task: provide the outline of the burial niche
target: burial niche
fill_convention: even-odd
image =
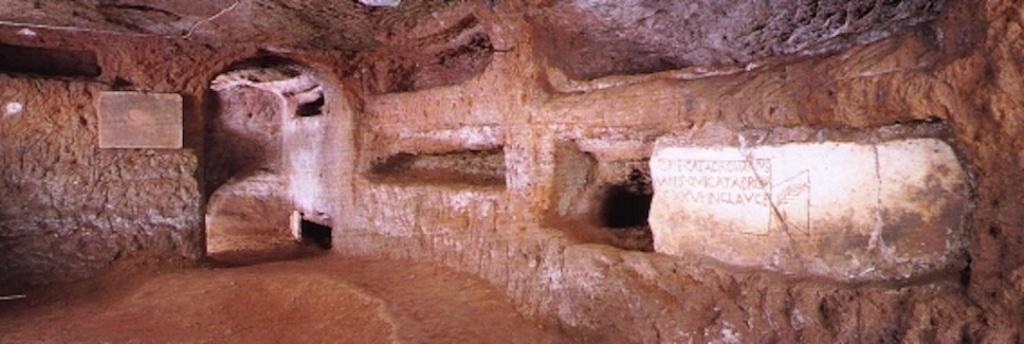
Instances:
[[[653,251],[653,240],[648,218],[654,192],[652,187],[648,160],[642,156],[613,156],[582,151],[574,142],[564,142],[557,144],[555,170],[554,207],[548,215],[548,225],[561,229],[576,239],[585,242],[605,244],[625,250]]]
[[[504,187],[506,170],[504,150],[501,146],[489,149],[470,149],[449,151],[441,153],[414,153],[402,152],[384,156],[373,160],[370,165],[369,178],[378,182],[416,184],[460,184]]]

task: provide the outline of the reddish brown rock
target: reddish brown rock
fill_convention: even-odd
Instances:
[[[575,78],[589,79],[614,74],[644,73],[687,67],[707,67],[743,65],[766,58],[793,54],[810,55],[837,50],[852,44],[875,41],[913,25],[933,19],[939,12],[943,1],[915,0],[885,2],[869,0],[844,1],[840,0],[807,2],[792,0],[770,1],[676,1],[662,2],[638,0],[620,1],[550,1],[536,1],[528,16],[537,33],[543,50],[553,63]]]
[[[176,34],[234,2],[147,1],[184,19],[163,20],[161,12],[130,6],[94,6],[89,2],[10,2],[3,20],[20,19],[45,26],[1,25],[0,42],[30,48],[49,61],[95,53],[95,73],[38,74],[15,65],[0,65],[0,192],[0,290],[93,276],[111,263],[145,255],[158,262],[182,257],[196,261],[205,253],[203,219],[211,178],[223,183],[234,174],[214,172],[224,157],[247,151],[242,160],[259,160],[271,143],[222,140],[206,129],[215,123],[210,81],[238,62],[273,54],[314,70],[326,81],[324,115],[310,132],[316,166],[287,163],[322,188],[311,200],[335,229],[334,250],[340,255],[395,256],[444,265],[479,276],[511,297],[517,310],[585,342],[1016,342],[1020,336],[1024,293],[1020,287],[1024,251],[1022,105],[1024,97],[1022,3],[1004,0],[958,0],[921,13],[911,7],[919,1],[851,1],[850,6],[875,5],[854,32],[826,40],[821,51],[808,46],[789,53],[759,49],[739,57],[775,56],[723,68],[705,66],[647,74],[612,75],[589,81],[567,72],[571,48],[560,58],[544,48],[555,35],[527,5],[585,8],[595,2],[405,1],[397,9],[368,9],[354,1],[321,2],[251,1],[199,26],[187,40]],[[659,137],[677,136],[711,125],[760,134],[767,143],[784,131],[807,127],[813,132],[885,133],[892,127],[940,126],[968,177],[973,208],[965,222],[964,267],[903,280],[854,283],[724,266],[711,260],[624,249],[610,241],[620,230],[588,221],[586,230],[559,217],[600,218],[617,215],[600,208],[618,182],[642,190],[645,163]],[[95,102],[102,91],[166,92],[183,95],[184,137],[182,150],[99,150]],[[570,12],[555,23],[594,38],[582,42],[595,54],[583,66],[600,75],[616,68],[662,67],[690,61],[641,62],[677,46],[632,24],[637,17],[587,18]],[[383,177],[372,172],[376,160],[405,154],[419,159]],[[766,26],[828,28],[828,16],[789,26],[800,15],[784,15]],[[484,182],[462,184],[454,179],[483,166]],[[813,1],[786,9],[809,14]],[[636,5],[613,13],[642,13],[647,9]],[[692,22],[668,19],[666,31]],[[723,46],[721,60],[744,46]],[[729,19],[731,12],[708,13],[712,18]],[[493,48],[477,43],[484,32]],[[786,47],[789,41],[771,41],[769,47]],[[816,142],[814,135],[787,142]],[[492,150],[485,159],[462,161]],[[684,48],[707,41],[683,40]]]

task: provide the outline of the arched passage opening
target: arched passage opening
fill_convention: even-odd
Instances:
[[[324,118],[329,116],[324,81],[310,68],[293,60],[277,57],[259,57],[234,64],[213,79],[209,87],[204,159],[207,200],[205,217],[207,254],[215,260],[239,263],[270,259],[282,259],[310,253],[312,247],[329,248],[332,240],[328,212],[315,206],[324,204],[320,181],[323,165],[318,158],[323,145]]]

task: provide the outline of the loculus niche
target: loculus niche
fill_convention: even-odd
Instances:
[[[656,251],[676,255],[694,254],[710,257],[727,264],[744,267],[757,267],[789,273],[823,276],[849,281],[863,281],[912,277],[952,267],[961,263],[964,218],[968,208],[968,190],[965,173],[949,144],[935,138],[912,138],[873,143],[835,142],[794,143],[748,147],[685,145],[667,138],[658,142],[650,163],[655,194],[650,217]]]

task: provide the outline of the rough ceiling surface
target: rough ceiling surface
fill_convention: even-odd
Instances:
[[[940,10],[941,0],[750,0],[726,1],[711,0],[667,1],[646,0],[590,1],[548,0],[536,2],[529,16],[554,63],[576,78],[590,78],[617,73],[634,73],[695,66],[724,66],[744,64],[769,57],[799,53],[810,54],[834,50],[855,43],[870,42],[887,36],[894,31],[934,18]]]
[[[0,4],[0,21],[136,34],[187,37],[207,41],[227,43],[259,42],[266,45],[279,45],[283,47],[310,47],[343,50],[359,50],[376,46],[394,32],[412,29],[422,20],[464,2],[460,0],[436,0],[404,1],[400,7],[372,7],[353,1],[277,0],[105,0],[59,1],[3,0]]]
[[[755,0],[721,1],[710,0],[668,1],[636,0],[610,1],[529,0],[524,3],[485,1],[479,2],[492,9],[499,5],[525,6],[527,18],[538,35],[539,47],[553,63],[572,78],[585,79],[620,73],[642,73],[688,67],[736,66],[775,56],[831,52],[855,43],[876,41],[902,29],[935,18],[941,9],[942,0]],[[406,1],[395,7],[372,7],[356,1],[270,0],[104,0],[58,1],[1,0],[0,19],[6,22],[184,38],[224,44],[260,42],[264,46],[283,49],[309,48],[356,52],[393,44],[410,51],[421,49],[413,39],[425,35],[424,25],[440,28],[463,26],[477,2],[461,0],[432,0]],[[377,86],[381,89],[402,89],[394,86]]]

